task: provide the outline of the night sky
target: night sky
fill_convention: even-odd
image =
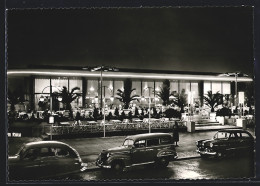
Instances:
[[[166,8],[118,9],[84,9],[64,10],[60,9],[52,10],[10,10],[8,13],[8,68],[25,68],[30,64],[40,65],[75,66],[93,66],[102,64],[113,66],[120,68],[143,69],[206,72],[228,72],[239,71],[249,74],[253,74],[253,8],[247,7],[231,8]]]

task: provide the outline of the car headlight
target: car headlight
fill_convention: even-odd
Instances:
[[[210,144],[211,149],[214,145],[213,143],[210,143]]]
[[[110,153],[107,153],[107,158],[110,157]]]

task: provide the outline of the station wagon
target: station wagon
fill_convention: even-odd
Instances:
[[[169,161],[176,159],[178,157],[175,148],[173,144],[171,135],[166,133],[148,133],[146,134],[142,134],[134,135],[126,137],[124,141],[122,146],[117,147],[108,149],[101,152],[96,162],[96,165],[102,168],[111,168],[114,170],[119,171],[126,170],[123,168],[126,168],[141,165],[150,164],[154,164],[159,166],[164,167],[168,166]]]

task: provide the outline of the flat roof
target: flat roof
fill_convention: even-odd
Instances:
[[[118,71],[114,71],[102,72],[102,76],[105,78],[116,78],[121,79],[125,78],[140,79],[150,79],[161,80],[165,79],[174,80],[191,80],[226,81],[235,81],[236,79],[234,76],[220,76],[220,73],[210,72],[200,72],[184,71],[162,70],[138,69],[118,68]],[[85,77],[100,78],[100,71],[93,71],[83,70],[84,67],[72,66],[63,66],[41,65],[29,65],[25,70],[24,68],[10,69],[7,70],[7,75],[10,76],[51,76],[74,77]],[[238,82],[249,81],[253,81],[253,79],[249,77],[240,77],[240,73],[237,78]],[[89,68],[91,67],[86,67]]]

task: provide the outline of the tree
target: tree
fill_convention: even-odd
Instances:
[[[179,111],[182,113],[184,113],[184,106],[187,105],[187,94],[185,94],[185,89],[182,89],[181,93],[180,94],[176,94],[174,99],[172,101],[173,103],[179,107],[180,107],[181,110]]]
[[[116,100],[117,99],[124,104],[124,109],[128,109],[129,107],[130,102],[135,100],[139,101],[138,99],[139,95],[132,95],[131,97],[132,92],[137,89],[133,88],[135,89],[132,89],[132,81],[128,78],[124,80],[124,88],[123,90],[119,89],[117,91],[117,95]]]
[[[11,111],[15,111],[15,105],[19,103],[21,103],[25,100],[24,99],[23,93],[17,90],[14,91],[8,90],[8,102],[11,104],[10,109]]]
[[[119,117],[119,111],[117,107],[116,108],[114,114],[116,117]]]
[[[163,84],[161,88],[160,86],[160,90],[156,95],[161,98],[163,102],[162,104],[165,106],[166,106],[170,103],[169,98],[171,94],[170,93],[170,81],[166,79],[166,80],[163,81]]]
[[[208,91],[206,95],[203,97],[206,105],[211,108],[211,112],[214,112],[214,108],[221,104],[222,104],[223,100],[223,95],[218,92],[216,94],[212,94],[212,91]]]
[[[138,108],[136,107],[135,106],[135,111],[134,115],[137,117],[139,114]]]
[[[63,86],[63,88],[60,94],[62,98],[62,103],[64,103],[65,107],[65,109],[70,111],[70,117],[72,117],[72,110],[71,103],[81,95],[79,93],[75,93],[76,90],[80,90],[80,88],[78,87],[74,87],[71,91],[70,93],[67,88],[68,87]]]

